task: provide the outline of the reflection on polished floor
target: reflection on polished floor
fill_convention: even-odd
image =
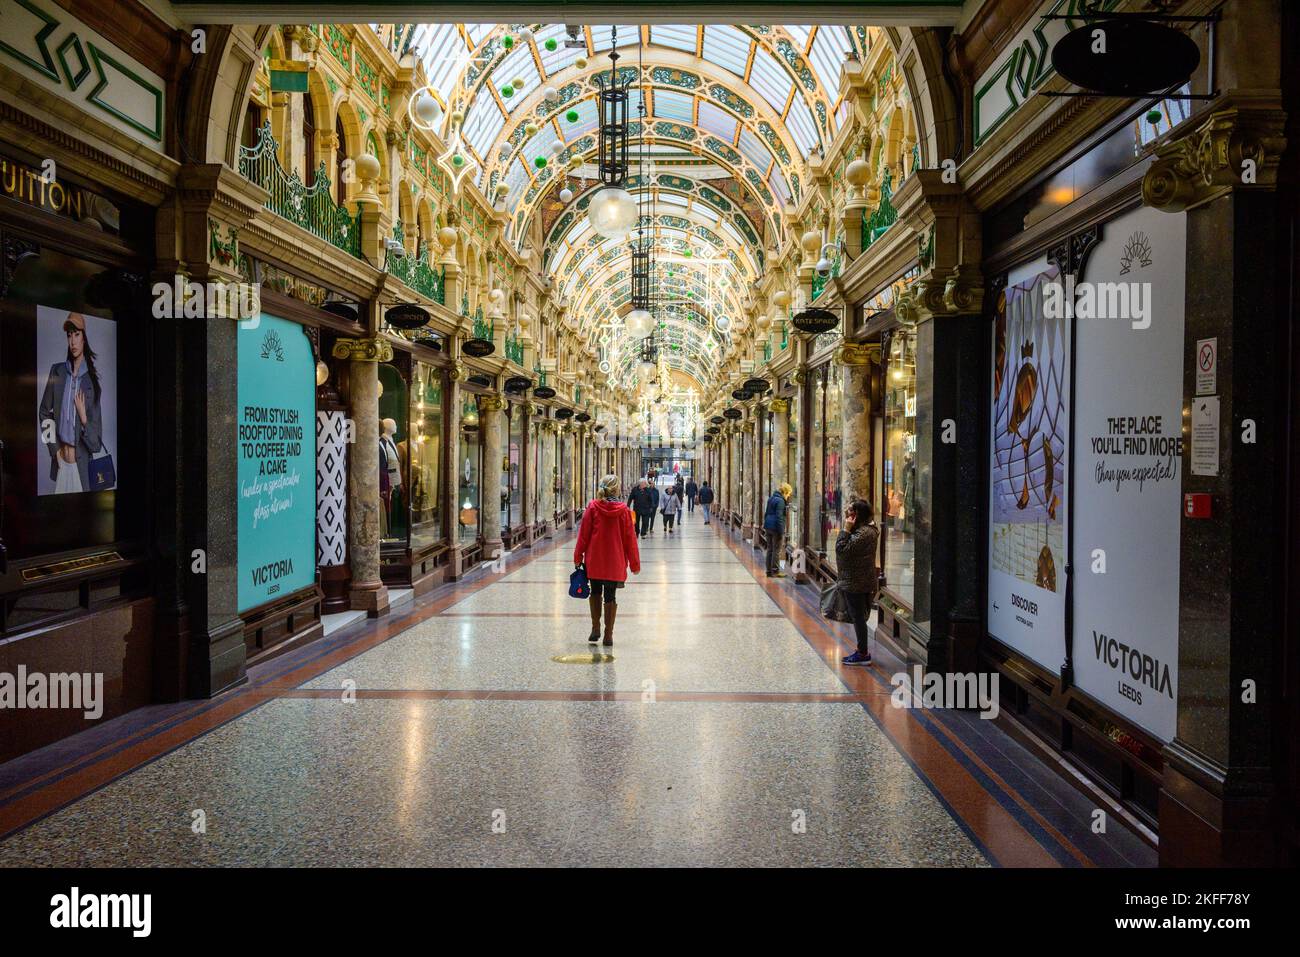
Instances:
[[[899,668],[882,653],[872,669],[840,669],[848,634],[816,617],[805,588],[766,579],[750,548],[695,515],[671,538],[658,531],[643,543],[643,571],[622,593],[612,664],[555,664],[552,656],[587,652],[587,604],[566,597],[572,535],[512,555],[504,574],[480,574],[424,597],[388,622],[361,622],[253,671],[249,685],[212,701],[145,709],[83,738],[11,762],[0,781],[0,865],[785,865],[936,866],[1154,864],[1154,851],[1117,825],[1104,837],[1090,833],[1091,804],[998,730],[968,713],[906,711],[890,707],[889,675]]]

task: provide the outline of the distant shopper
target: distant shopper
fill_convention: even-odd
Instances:
[[[694,512],[695,502],[699,489],[692,476],[686,483],[684,489],[688,507],[688,512]]]
[[[704,481],[699,491],[699,501],[701,505],[705,519],[704,524],[709,525],[711,520],[710,509],[714,499],[714,494],[707,481]]]
[[[664,526],[665,534],[672,534],[674,530],[675,520],[681,506],[675,487],[664,488],[661,498],[660,507],[664,517]]]
[[[764,520],[764,528],[767,540],[766,563],[766,572],[769,577],[785,577],[780,568],[780,559],[782,555],[785,535],[788,499],[792,493],[792,487],[786,483],[782,483],[777,490],[773,492],[767,503]]]
[[[880,531],[875,524],[872,506],[864,500],[856,500],[849,506],[844,525],[836,540],[836,557],[839,582],[849,606],[857,642],[857,651],[841,659],[844,665],[865,665],[871,662],[868,640],[867,617],[876,597],[878,576],[875,562]]]
[[[617,610],[617,590],[624,587],[629,569],[632,574],[640,574],[639,551],[631,514],[621,499],[617,475],[607,474],[600,481],[596,496],[583,514],[574,554],[575,566],[584,565],[590,587],[589,606],[591,617],[591,632],[588,641],[594,643],[601,639],[602,604],[604,613],[603,646],[612,646]]]
[[[635,532],[639,537],[644,538],[649,534],[653,527],[654,516],[658,506],[658,492],[648,484],[647,479],[640,479],[628,500],[628,504],[633,510],[636,517]]]

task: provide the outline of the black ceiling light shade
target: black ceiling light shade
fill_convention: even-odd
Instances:
[[[840,319],[834,312],[820,307],[808,307],[794,315],[791,321],[797,330],[814,335],[829,331],[839,324]]]
[[[556,409],[554,415],[555,419],[564,420],[573,417],[574,413],[572,408],[562,407]]]
[[[752,393],[745,389],[735,389],[731,394],[733,399],[740,401],[747,401],[753,397]]]
[[[385,313],[385,321],[391,326],[398,329],[407,330],[417,329],[425,326],[430,322],[431,316],[429,312],[417,304],[411,303],[401,303],[388,308]]]
[[[724,410],[723,415],[726,419],[736,420],[742,418],[743,414],[742,410],[735,408],[729,408]]]
[[[526,391],[533,384],[530,378],[522,376],[511,376],[505,380],[503,384],[506,391],[510,392],[519,393]]]
[[[471,338],[466,340],[462,347],[462,352],[466,355],[476,358],[483,358],[490,355],[495,352],[495,345],[491,340],[479,338]]]
[[[744,381],[741,388],[755,395],[760,395],[766,393],[770,387],[766,379],[759,377],[753,377]]]
[[[597,102],[598,110],[598,174],[603,186],[621,188],[625,184],[628,168],[628,90],[630,79],[620,76],[617,69],[616,30],[611,39],[613,49],[610,54],[611,65],[608,74],[601,72],[596,77],[598,88]]]
[[[1177,28],[1134,15],[1097,21],[1070,31],[1053,46],[1051,57],[1053,68],[1068,81],[1090,92],[1113,96],[1136,97],[1161,94],[1187,82],[1200,63],[1200,52],[1195,41]]]
[[[725,420],[722,415],[713,415],[709,421],[715,426],[723,424]]]

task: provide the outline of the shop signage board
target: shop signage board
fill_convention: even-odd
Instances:
[[[314,583],[316,570],[315,365],[311,344],[300,325],[262,313],[256,321],[237,324],[238,377],[237,388],[238,526],[238,610],[242,612]]]
[[[89,114],[155,150],[162,149],[166,83],[162,78],[83,23],[53,0],[0,0],[0,61],[40,87],[72,103]]]
[[[1055,674],[1064,659],[1066,521],[1068,494],[1067,432],[1069,419],[1069,319],[1049,316],[1044,307],[1048,285],[1059,283],[1059,270],[1042,258],[1011,271],[1005,289],[998,295],[994,327],[991,425],[988,629],[991,635]]]
[[[1046,0],[997,59],[975,82],[973,101],[973,127],[975,146],[979,145],[1026,103],[1055,73],[1051,59],[1052,48],[1066,34],[1099,18],[1082,15],[1086,0]],[[1117,6],[1119,0],[1104,0],[1100,8],[1106,12]],[[1059,20],[1045,19],[1051,14],[1070,18]]]
[[[1144,207],[1106,224],[1079,283],[1100,290],[1130,289],[1128,315],[1076,316],[1074,414],[1073,658],[1076,687],[1162,740],[1171,740],[1175,732],[1178,669],[1179,552],[1182,504],[1184,305],[1187,218]]]

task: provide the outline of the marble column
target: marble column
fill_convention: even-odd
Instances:
[[[778,487],[782,482],[794,485],[790,474],[788,453],[789,449],[788,437],[789,431],[789,399],[772,399],[769,404],[769,408],[773,415],[772,442],[772,466],[773,484]]]
[[[483,560],[492,560],[496,558],[503,546],[502,535],[501,510],[502,474],[502,431],[504,418],[502,414],[507,402],[498,394],[482,396],[480,403],[480,432],[483,443],[483,462],[481,480],[481,525],[484,542]]]
[[[758,493],[760,481],[758,472],[755,466],[755,455],[756,447],[753,436],[754,426],[749,418],[739,423],[740,467],[740,490],[742,539],[753,540],[754,534],[755,497]],[[757,422],[757,416],[752,416],[753,421]]]
[[[538,477],[540,495],[539,500],[540,518],[547,523],[548,531],[554,527],[555,502],[556,498],[554,488],[557,457],[556,448],[557,435],[555,429],[557,423],[552,420],[546,419],[541,422],[540,438],[542,443],[541,473]]]
[[[871,502],[871,374],[873,357],[878,360],[880,351],[879,344],[844,343],[838,350],[835,358],[843,367],[841,377],[841,419],[842,427],[841,464],[841,501],[846,512],[849,504],[858,498]]]
[[[382,582],[380,572],[380,525],[379,436],[378,402],[379,394],[378,363],[392,360],[392,348],[386,341],[377,337],[362,339],[339,339],[332,350],[335,358],[350,360],[349,381],[349,411],[355,430],[354,454],[349,457],[349,557],[352,575],[350,602],[353,609],[365,610],[369,617],[377,617],[387,611],[389,602],[387,589]]]
[[[731,427],[731,462],[728,507],[731,512],[737,515],[743,515],[742,493],[743,489],[742,474],[742,461],[743,427],[736,421]]]

